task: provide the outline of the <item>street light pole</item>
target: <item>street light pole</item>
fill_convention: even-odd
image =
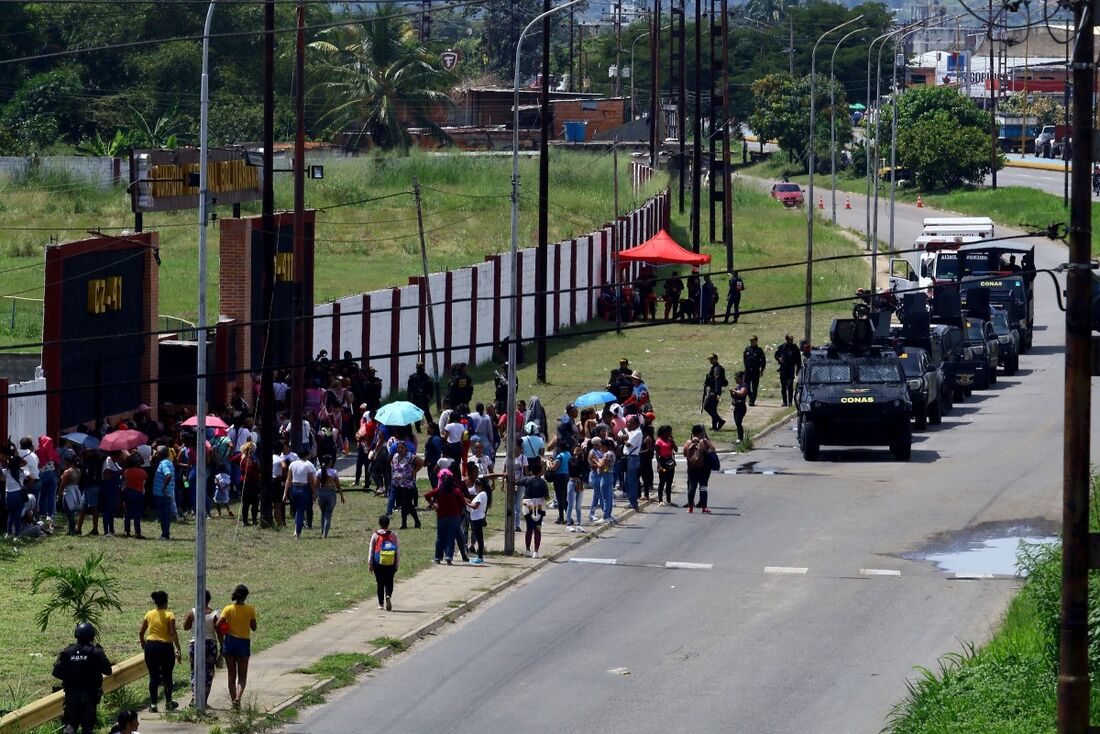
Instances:
[[[196,331],[198,335],[196,394],[196,456],[204,458],[207,399],[206,299],[207,269],[206,259],[208,211],[208,180],[209,52],[209,43],[216,0],[210,0],[204,26],[200,96],[199,197],[198,269],[198,294]],[[206,630],[203,620],[206,603],[206,492],[207,468],[205,460],[197,460],[196,465],[195,520],[196,543],[195,552],[195,661],[205,660]],[[206,708],[206,683],[204,675],[196,675],[194,681],[195,695],[193,705],[198,713],[203,714]]]
[[[514,508],[515,486],[514,466],[516,383],[516,343],[518,336],[518,297],[520,273],[517,265],[518,255],[518,214],[520,181],[518,148],[519,144],[519,108],[520,56],[523,40],[534,25],[550,15],[578,4],[581,0],[572,0],[538,15],[525,26],[517,39],[515,56],[514,79],[512,170],[511,215],[511,288],[510,321],[508,347],[508,376],[505,465],[507,496],[505,526],[505,555],[511,555],[515,551]]]
[[[812,320],[813,260],[813,231],[814,217],[813,196],[814,176],[816,161],[815,149],[816,107],[816,50],[826,36],[861,19],[863,15],[861,14],[824,32],[813,46],[811,57],[810,88],[809,151],[809,167],[807,215],[807,260],[805,289],[804,338],[808,343],[811,339]]]
[[[631,110],[631,121],[636,120],[635,99],[635,87],[634,83],[635,75],[635,54],[636,44],[639,40],[648,36],[652,33],[652,29],[639,33],[633,40],[631,44],[631,52],[630,56],[631,60],[630,88]]]
[[[835,46],[830,59],[830,133],[831,139],[830,143],[831,163],[831,199],[832,221],[835,225],[837,220],[836,213],[836,131],[835,88],[836,84],[835,71],[835,58],[838,50],[845,40],[854,35],[867,30],[866,25],[846,33]]]
[[[872,218],[870,205],[872,198],[872,183],[875,179],[872,174],[872,160],[877,169],[878,152],[877,147],[877,138],[872,138],[869,123],[864,134],[864,144],[866,171],[866,204],[865,208],[866,222],[865,230],[866,236],[866,250],[872,250]],[[893,31],[882,34],[872,40],[868,47],[867,68],[867,80],[865,101],[866,107],[864,121],[871,110],[871,61],[874,45],[881,41],[885,41]],[[879,112],[876,99],[875,114],[877,127]],[[872,159],[872,150],[875,154]]]

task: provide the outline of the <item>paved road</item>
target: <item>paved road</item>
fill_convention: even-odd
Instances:
[[[998,172],[998,186],[1018,186],[1038,189],[1059,196],[1063,196],[1063,173],[1059,171],[1050,171],[1038,169],[1012,168],[1004,168]],[[985,182],[987,186],[991,184],[991,176],[987,176]]]
[[[339,734],[369,730],[412,732],[552,732],[585,730],[637,734],[675,730],[687,732],[878,732],[916,664],[932,665],[941,652],[959,649],[959,640],[981,640],[997,622],[1016,586],[1012,580],[955,581],[927,562],[901,557],[926,545],[933,536],[997,522],[1060,517],[1062,325],[1048,282],[1040,288],[1035,350],[1022,358],[1020,373],[959,406],[942,424],[917,435],[911,464],[893,463],[886,452],[851,449],[823,452],[823,462],[804,463],[789,429],[774,433],[749,457],[776,473],[720,476],[713,483],[711,516],[655,508],[577,553],[585,558],[615,559],[617,564],[563,563],[555,565],[442,636],[397,659],[376,676],[288,728],[288,732]],[[898,235],[912,239],[928,211],[899,206]],[[1041,264],[1061,262],[1059,247],[1042,245]],[[665,568],[669,561],[705,564],[697,570]],[[858,207],[841,218],[859,227],[864,215]],[[867,576],[866,569],[901,573]]]

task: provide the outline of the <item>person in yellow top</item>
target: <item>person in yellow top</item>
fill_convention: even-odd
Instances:
[[[168,594],[164,591],[155,591],[150,595],[157,608],[146,613],[139,631],[139,641],[144,653],[144,657],[149,673],[150,712],[156,712],[158,691],[162,684],[165,690],[165,708],[169,711],[178,708],[178,703],[173,700],[173,687],[172,676],[175,663],[181,660],[181,651],[174,613],[168,610]]]
[[[225,607],[219,615],[219,628],[224,635],[223,652],[228,674],[228,688],[233,708],[238,709],[245,690],[250,653],[250,634],[257,629],[256,614],[254,607],[245,603],[250,590],[241,583],[234,590],[231,596],[233,603]]]

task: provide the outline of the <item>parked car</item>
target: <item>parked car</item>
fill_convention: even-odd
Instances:
[[[898,353],[906,379],[910,397],[913,407],[913,416],[916,429],[924,429],[928,423],[940,425],[947,401],[942,366],[934,362],[927,351],[918,347],[905,346]]]
[[[970,348],[974,359],[984,361],[986,368],[986,384],[978,384],[977,389],[984,389],[997,381],[997,369],[1000,352],[1000,342],[990,322],[968,316],[965,320],[965,331],[966,343]]]
[[[994,307],[991,312],[991,322],[1000,343],[999,363],[1004,369],[1005,375],[1011,376],[1015,374],[1019,367],[1019,358],[1021,343],[1019,331],[1012,325],[1007,308],[1003,307]]]
[[[786,207],[797,207],[801,208],[805,202],[803,189],[797,184],[784,182],[774,184],[771,190],[771,196]]]

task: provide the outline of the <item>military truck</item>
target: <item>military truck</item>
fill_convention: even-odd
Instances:
[[[802,371],[796,399],[798,414],[797,436],[803,457],[808,461],[818,460],[822,445],[857,446],[887,445],[897,460],[908,461],[911,455],[912,431],[910,420],[913,410],[906,378],[899,358],[892,348],[876,342],[874,323],[868,319],[835,319],[830,330],[830,344],[826,347],[813,350]]]

